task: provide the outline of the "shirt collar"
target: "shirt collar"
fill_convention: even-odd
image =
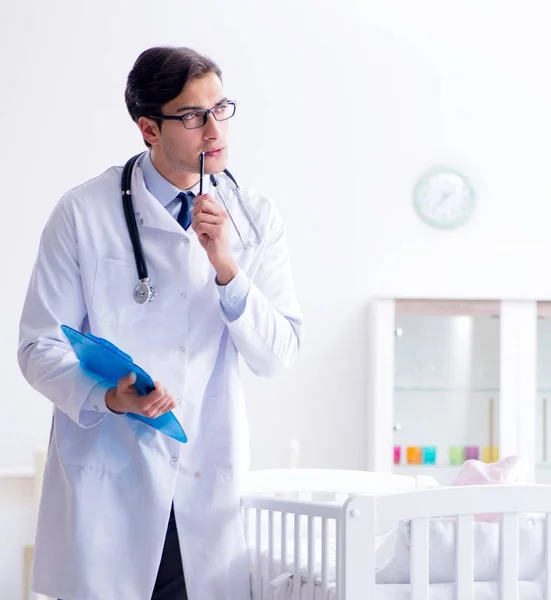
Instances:
[[[153,164],[151,158],[151,152],[147,151],[141,163],[145,185],[150,193],[166,208],[176,197],[181,191],[189,191],[197,195],[199,188],[198,183],[188,190],[181,190],[175,186],[159,173]]]

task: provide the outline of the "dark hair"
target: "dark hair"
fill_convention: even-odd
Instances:
[[[125,100],[128,111],[132,119],[136,122],[142,116],[160,114],[162,106],[177,97],[188,82],[193,79],[202,77],[210,73],[214,73],[222,80],[222,73],[217,64],[210,59],[187,47],[153,47],[143,52],[138,58],[128,76],[125,92]],[[158,121],[160,127],[162,121]]]

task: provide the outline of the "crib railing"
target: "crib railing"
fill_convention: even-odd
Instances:
[[[545,534],[542,558],[545,574],[542,584],[546,600],[551,600],[551,486],[526,486],[488,485],[440,489],[385,496],[352,496],[342,504],[275,498],[271,496],[246,496],[243,500],[247,539],[253,547],[254,600],[273,600],[275,589],[265,582],[288,578],[293,600],[314,599],[315,585],[321,585],[325,599],[330,586],[335,585],[337,600],[363,600],[376,597],[376,565],[375,540],[377,519],[386,522],[411,521],[410,549],[411,599],[416,600],[429,600],[429,526],[432,518],[456,517],[455,557],[455,597],[465,600],[474,599],[475,514],[499,513],[500,541],[499,595],[501,600],[519,600],[519,516],[526,513],[544,514]],[[263,559],[266,564],[264,582],[262,577]],[[336,564],[335,573],[330,572],[330,564]],[[316,571],[321,576],[316,583]]]
[[[540,557],[543,569],[544,599],[551,600],[551,485],[483,485],[439,489],[387,496],[383,499],[357,496],[349,499],[345,504],[346,515],[344,521],[344,595],[341,599],[352,600],[375,596],[375,578],[361,577],[360,568],[374,573],[374,562],[367,563],[362,554],[366,552],[370,561],[374,561],[373,543],[364,543],[377,518],[387,521],[411,521],[411,536],[410,567],[412,600],[429,600],[429,526],[431,519],[442,517],[454,517],[456,530],[455,545],[455,583],[456,597],[462,600],[472,600],[474,596],[474,582],[475,554],[474,539],[475,515],[492,514],[497,520],[496,525],[500,527],[499,570],[499,600],[519,600],[519,517],[528,514],[539,514],[545,527],[545,537]],[[354,517],[359,520],[353,524]]]
[[[253,495],[245,497],[242,501],[246,536],[252,551],[252,568],[254,572],[254,583],[253,596],[255,600],[273,600],[278,582],[282,584],[289,582],[292,586],[292,600],[314,599],[316,585],[320,585],[326,598],[330,585],[339,585],[343,538],[342,523],[343,505],[311,501],[287,499]],[[330,563],[337,565],[333,577],[336,581],[331,582]],[[320,563],[319,569],[320,579],[316,580],[316,561]],[[302,589],[304,583],[306,590]]]

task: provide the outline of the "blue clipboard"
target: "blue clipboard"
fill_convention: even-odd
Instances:
[[[81,368],[96,380],[106,381],[115,388],[120,378],[127,376],[130,372],[134,372],[136,376],[135,388],[140,395],[145,395],[154,390],[154,383],[151,377],[140,367],[134,363],[131,357],[123,352],[107,340],[94,336],[89,333],[85,335],[78,331],[66,325],[61,325],[61,329],[71,344],[80,362]],[[125,413],[127,417],[143,422],[166,435],[183,443],[187,443],[187,436],[174,414],[170,411],[154,419],[133,413]]]

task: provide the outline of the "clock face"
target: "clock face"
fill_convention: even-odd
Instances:
[[[414,206],[421,219],[428,224],[434,227],[447,229],[457,227],[465,223],[471,217],[476,203],[474,191],[464,176],[452,170],[442,169],[430,171],[421,177],[415,186],[414,195]]]

